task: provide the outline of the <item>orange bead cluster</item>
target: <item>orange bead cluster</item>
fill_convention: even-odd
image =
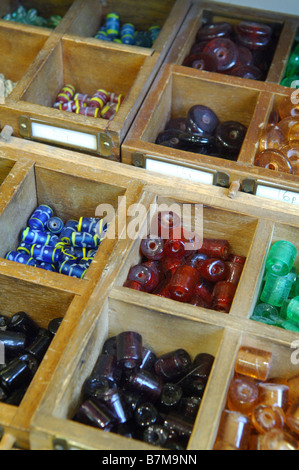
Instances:
[[[60,110],[97,118],[103,118],[109,120],[113,119],[125,97],[120,94],[112,93],[102,89],[98,89],[92,96],[87,94],[77,93],[73,85],[67,84],[61,90],[57,96],[53,107]]]
[[[263,131],[259,142],[259,146],[257,156],[255,160],[255,165],[261,167],[280,172],[299,175],[299,105],[293,103],[291,97],[284,97],[278,106],[278,110],[271,113],[268,125]]]
[[[299,374],[288,377],[281,377],[269,378],[272,360],[272,353],[252,347],[242,346],[239,350],[235,366],[235,373],[228,390],[226,406],[222,414],[215,444],[213,450],[299,450]]]

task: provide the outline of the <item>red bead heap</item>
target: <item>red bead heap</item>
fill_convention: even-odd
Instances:
[[[165,213],[158,213],[158,220],[157,235],[149,235],[142,240],[140,246],[141,261],[130,268],[124,286],[141,291],[225,313],[229,313],[246,259],[244,256],[232,254],[229,240],[209,238],[200,239],[196,234],[192,240],[192,234],[185,230],[178,221],[177,217],[168,219]],[[167,228],[167,238],[162,232]],[[163,230],[161,226],[161,219],[163,223]],[[174,227],[173,220],[176,222]]]
[[[77,93],[75,89],[72,85],[65,85],[57,96],[53,108],[91,117],[101,118],[109,120],[113,119],[124,99],[123,95],[101,89],[99,89],[92,95]]]

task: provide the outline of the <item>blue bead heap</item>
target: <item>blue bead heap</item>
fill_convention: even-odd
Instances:
[[[147,31],[137,31],[135,27],[132,23],[125,23],[121,24],[119,15],[116,13],[109,13],[106,17],[104,25],[101,27],[95,36],[96,39],[124,44],[133,45],[141,47],[151,48],[158,36],[161,30],[159,26],[155,25],[151,26]]]
[[[5,255],[5,259],[23,264],[40,268],[49,271],[56,272],[81,279],[83,279],[89,266],[93,260],[98,248],[104,237],[108,227],[102,219],[89,217],[80,217],[79,220],[69,220],[65,223],[59,217],[55,216],[53,209],[46,205],[39,205],[28,220],[28,226],[22,230],[20,243],[17,249],[10,251]]]

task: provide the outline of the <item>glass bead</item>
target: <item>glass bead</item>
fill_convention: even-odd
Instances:
[[[3,331],[1,329],[0,334],[0,340],[2,344],[5,348],[6,353],[18,353],[23,350],[24,350],[27,339],[27,338],[26,334],[21,332],[7,330]]]
[[[173,211],[169,211],[160,211],[154,215],[151,221],[151,225],[150,234],[152,235],[156,235],[161,238],[165,240],[169,239],[170,237],[175,238],[181,236],[181,219],[180,215]]]
[[[162,383],[159,377],[150,372],[146,370],[142,370],[131,374],[128,380],[128,385],[133,392],[142,394],[144,397],[154,403],[158,400],[161,394],[162,388]]]
[[[210,354],[206,353],[198,353],[194,359],[191,366],[191,370],[180,382],[184,392],[184,395],[189,396],[193,396],[202,397],[213,365],[214,360],[214,356]]]
[[[213,291],[214,286],[212,282],[210,282],[203,278],[200,278],[199,282],[196,285],[194,293],[201,298],[206,302],[209,307],[212,303]]]
[[[109,388],[107,389],[98,391],[96,398],[98,403],[103,403],[106,407],[111,413],[118,423],[125,423],[131,418],[131,414],[129,409],[126,404],[121,391],[115,388]]]
[[[251,319],[257,321],[272,325],[280,326],[281,322],[280,314],[279,309],[276,308],[276,307],[269,304],[263,303],[259,303],[255,308],[253,314],[252,313]]]
[[[229,69],[235,65],[237,61],[239,53],[236,45],[231,39],[227,38],[215,38],[210,41],[204,48],[203,52],[211,55],[216,58],[217,64],[217,71],[223,72]]]
[[[268,351],[248,346],[241,346],[238,352],[235,364],[235,373],[251,377],[258,380],[264,381],[268,378],[271,366],[272,360],[272,353]]]
[[[251,50],[243,46],[238,46],[238,50],[239,54],[238,59],[243,66],[249,66],[253,65],[253,56]]]
[[[179,143],[180,143],[179,139],[179,135],[180,131],[177,129],[169,129],[161,132],[158,135],[155,142],[157,145],[161,145],[173,148],[179,148]]]
[[[145,347],[143,347],[142,350],[142,361],[139,366],[139,369],[142,370],[149,370],[149,371],[153,370],[154,364],[157,358],[155,353],[151,350]]]
[[[117,362],[115,354],[110,354],[106,353],[104,354],[100,354],[97,360],[92,373],[92,377],[101,378],[106,378],[110,383],[112,385],[119,383],[121,374],[120,370],[117,366]]]
[[[152,424],[156,423],[156,422],[158,418],[158,413],[157,409],[152,403],[148,402],[144,402],[138,406],[137,407],[134,414],[134,418],[138,426],[145,428]]]
[[[257,383],[252,378],[246,377],[236,377],[231,381],[228,393],[227,400],[228,408],[233,411],[237,411],[246,415],[250,413],[253,409],[257,405],[259,397],[259,391]]]
[[[228,282],[232,282],[233,284],[238,285],[239,282],[243,271],[244,266],[243,264],[231,261],[226,261],[226,265],[228,269],[228,273],[226,279]]]
[[[192,254],[186,259],[186,264],[191,266],[197,269],[199,269],[201,265],[204,260],[208,259],[208,256],[205,254],[198,252],[196,252]]]
[[[189,302],[189,304],[195,306],[205,308],[210,308],[210,306],[204,299],[199,296],[195,294],[195,296],[194,294]]]
[[[242,124],[238,122],[234,121],[226,121],[221,123],[217,126],[216,133],[216,137],[217,143],[220,153],[226,156],[230,156],[233,158],[237,158],[242,146],[245,136],[247,132],[247,128]]]
[[[208,134],[212,134],[216,128],[219,122],[218,118],[214,111],[210,108],[206,106],[202,105],[195,105],[190,108],[187,114],[186,123],[186,130],[191,133],[200,134],[204,133]]]
[[[204,254],[210,257],[211,258],[216,258],[218,257],[224,260],[227,260],[230,254],[230,246],[228,240],[222,239],[204,238],[202,244],[202,245],[199,250],[199,252]]]
[[[298,443],[296,439],[289,433],[283,430],[279,429],[273,429],[261,435],[260,442],[260,450],[277,450],[275,451],[284,450],[298,450]]]
[[[178,130],[182,132],[186,131],[186,118],[184,117],[177,117],[179,118],[174,118],[169,120],[166,125],[165,128],[165,130],[173,129]]]
[[[164,279],[164,280],[160,282],[160,283],[157,287],[153,292],[153,294],[159,296],[167,298],[171,298],[171,295],[169,289],[169,279]]]
[[[282,121],[284,118],[293,117],[299,117],[299,105],[292,103],[291,98],[287,96],[283,98],[279,104],[278,109],[279,114]]]
[[[161,266],[162,270],[165,274],[166,275],[170,273],[172,275],[173,275],[177,268],[183,264],[184,264],[184,259],[182,259],[175,257],[166,257],[161,260]]]
[[[188,397],[182,397],[181,402],[180,400],[179,410],[182,415],[186,416],[186,418],[195,421],[201,402],[201,397],[195,396],[192,396]]]
[[[193,423],[188,420],[183,416],[177,412],[170,412],[166,415],[163,415],[163,426],[170,431],[175,431],[178,435],[182,437],[189,438],[192,432],[193,427]]]
[[[21,387],[24,385],[28,385],[33,376],[37,369],[38,364],[34,357],[29,357],[29,355],[24,355],[11,360],[0,372],[0,384],[8,393]]]
[[[237,24],[236,29],[237,33],[241,34],[250,35],[254,35],[258,37],[268,37],[272,35],[272,28],[270,25],[264,24],[257,22],[246,21],[242,21]]]
[[[293,172],[292,166],[290,161],[283,154],[280,150],[270,149],[266,149],[258,154],[255,160],[254,165],[265,168],[271,170],[284,172],[292,174]]]
[[[281,240],[276,242],[271,246],[266,262],[266,270],[276,275],[281,276],[287,275],[291,270],[297,255],[297,250],[294,244],[285,240]]]
[[[169,283],[169,290],[172,299],[182,302],[186,302],[190,301],[194,293],[195,287],[199,280],[200,276],[199,272],[191,266],[186,265],[182,265],[177,268],[174,273]]]
[[[145,290],[141,283],[137,281],[130,280],[126,280],[123,286],[126,287],[140,291],[145,291]]]
[[[176,258],[181,259],[186,255],[185,246],[185,240],[183,239],[175,239],[171,238],[171,239],[166,240],[164,246],[164,256],[167,258]]]
[[[188,353],[183,349],[176,349],[178,350],[171,351],[160,356],[157,359],[154,366],[155,372],[161,379],[165,381],[169,381],[174,380],[179,378],[185,374],[190,370],[191,363],[191,359]]]
[[[286,138],[278,126],[277,126],[273,124],[272,125],[268,125],[262,132],[259,142],[259,147],[258,152],[262,152],[263,150],[270,149],[281,149],[279,148],[287,143],[287,142]]]
[[[38,333],[39,329],[39,327],[32,317],[25,312],[21,311],[13,315],[10,320],[9,325],[9,330],[12,331],[23,333],[28,337],[32,339],[36,337]]]
[[[225,446],[229,448],[241,450],[245,450],[247,446],[248,439],[250,432],[250,419],[245,415],[239,412],[224,409],[222,413],[219,426],[216,442],[221,442],[225,443]]]
[[[117,335],[116,340],[116,348],[117,364],[121,366],[124,370],[128,369],[130,370],[136,367],[141,363],[142,359],[142,336],[136,332],[130,331],[125,331]]]
[[[168,437],[168,431],[163,426],[156,424],[152,425],[149,425],[143,434],[143,441],[151,445],[162,447],[167,443]]]
[[[217,62],[216,58],[212,55],[204,52],[198,52],[191,55],[190,55],[184,60],[183,65],[184,66],[190,67],[199,70],[203,70],[211,72],[216,72],[217,70]]]
[[[259,299],[263,302],[267,303],[276,307],[282,307],[284,300],[288,299],[292,286],[296,279],[296,275],[292,272],[284,276],[278,276],[269,272],[267,272],[263,289]]]
[[[286,74],[289,78],[289,76],[297,75],[299,71],[299,54],[298,45],[292,52],[288,60],[287,66],[286,69]]]
[[[270,431],[275,428],[282,429],[285,424],[285,415],[282,408],[269,406],[268,405],[261,404],[254,408],[252,412],[251,420],[252,418],[252,423],[256,430],[260,433],[264,433]]]
[[[288,388],[289,386],[289,395],[288,393],[289,402],[292,403],[298,399],[299,399],[299,373],[288,378],[287,383]]]
[[[161,238],[153,238],[149,237],[142,239],[140,246],[141,253],[148,259],[153,260],[159,260],[163,258],[164,254],[164,240]]]
[[[164,383],[166,384],[163,384],[161,394],[159,400],[158,406],[161,411],[167,412],[171,410],[177,409],[181,399],[183,395],[183,391],[181,386],[177,384],[168,383]]]
[[[152,292],[157,286],[159,282],[159,275],[157,271],[150,267],[143,264],[138,264],[131,267],[127,276],[127,280],[140,282],[146,292]]]
[[[236,290],[236,286],[234,283],[226,281],[220,281],[215,284],[213,291],[213,295],[211,307],[214,310],[224,313],[229,313],[234,297]]]
[[[285,313],[287,321],[288,320],[295,323],[298,327],[299,325],[299,296],[297,296],[292,299],[288,300],[287,303]]]
[[[235,67],[234,67],[229,71],[231,75],[238,77],[239,77],[252,80],[261,80],[262,78],[262,74],[261,70],[257,67],[253,65],[240,65]]]
[[[288,397],[289,387],[286,385],[266,382],[264,383],[259,383],[258,387],[259,393],[259,400],[260,404],[276,407],[282,408],[284,410],[286,409],[288,402]]]
[[[108,378],[104,377],[100,377],[94,376],[92,375],[87,378],[84,383],[83,388],[84,399],[97,399],[98,394],[100,397],[102,393],[106,391],[111,387],[113,387],[113,383],[110,382]]]
[[[299,120],[298,120],[294,123],[295,124],[290,127],[288,137],[289,141],[297,141],[299,138]]]
[[[197,41],[209,41],[215,38],[223,37],[227,37],[232,33],[233,29],[231,24],[227,22],[214,22],[216,23],[207,24],[200,28],[198,32],[196,37]]]
[[[41,362],[44,356],[47,351],[52,339],[52,338],[48,330],[41,328],[38,334],[34,340],[29,344],[26,346],[25,351],[29,354],[33,356],[38,362],[39,363]]]
[[[74,419],[79,422],[107,431],[111,431],[115,423],[115,420],[110,411],[106,408],[104,404],[99,404],[90,399],[84,402],[80,407],[76,414]]]
[[[277,123],[277,126],[281,131],[285,137],[286,141],[289,141],[289,135],[292,128],[294,126],[299,122],[298,116],[294,117],[293,116],[289,116],[282,119]]]
[[[284,86],[290,88],[294,88],[298,89],[299,76],[298,74],[299,68],[296,75],[290,76],[285,77],[280,83],[281,86]]]
[[[203,261],[200,266],[199,272],[201,277],[211,282],[216,282],[224,280],[227,276],[228,270],[226,263],[222,259],[216,258],[210,258],[208,259]]]

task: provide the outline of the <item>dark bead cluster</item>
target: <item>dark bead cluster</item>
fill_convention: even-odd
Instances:
[[[215,112],[210,108],[206,106],[197,104],[191,107],[188,111],[187,116],[171,119],[167,123],[165,128],[157,137],[155,143],[157,144],[176,149],[233,160],[237,160],[239,154],[248,128],[241,123],[233,120],[220,122]]]
[[[156,235],[152,234],[141,240],[140,251],[142,258],[141,262],[131,267],[124,285],[126,287],[202,307],[211,309],[228,314],[244,267],[246,257],[231,253],[231,248],[228,240],[207,238],[196,240],[195,234],[189,236],[187,231],[182,229],[180,220],[176,219],[177,227],[169,225],[169,212],[163,211],[158,214],[160,221]],[[164,238],[163,230],[169,229],[168,238]]]
[[[73,420],[104,430],[147,442],[152,445],[172,449],[182,450],[186,448],[215,357],[207,353],[198,353],[193,361],[187,351],[181,348],[169,352],[159,356],[151,349],[143,345],[143,337],[135,331],[125,331],[106,340],[91,375],[86,379],[83,389],[83,400]]]
[[[26,312],[20,311],[15,314],[10,318],[4,315],[0,315],[0,339],[1,343],[4,347],[4,355],[5,363],[0,364],[0,401],[16,406],[19,405],[34,375],[46,352],[61,323],[62,318],[56,318],[50,321],[47,329],[39,327],[37,323]]]
[[[197,34],[195,43],[193,45],[188,56],[184,60],[183,65],[197,69],[212,72],[222,73],[244,78],[255,80],[265,80],[271,63],[275,47],[275,33],[271,25],[248,21],[241,21],[234,26],[227,22],[218,22],[206,24],[200,28]]]

